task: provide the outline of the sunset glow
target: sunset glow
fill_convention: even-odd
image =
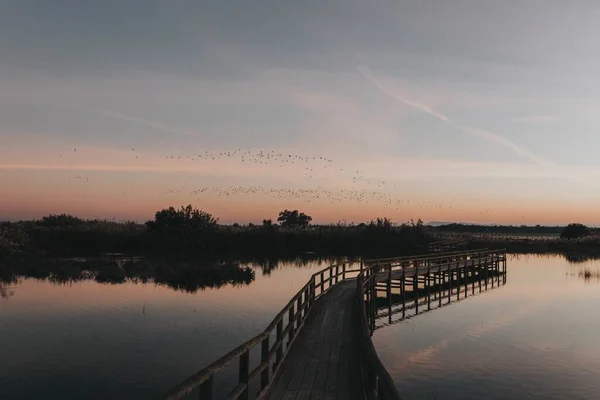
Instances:
[[[409,220],[517,224],[564,224],[574,221],[599,225],[600,165],[597,161],[600,98],[594,90],[600,58],[590,50],[599,36],[593,15],[583,8],[548,8],[544,21],[527,16],[538,14],[534,5],[521,4],[518,19],[503,6],[470,7],[467,24],[451,5],[439,5],[442,25],[421,5],[389,5],[373,11],[359,5],[331,4],[331,13],[290,9],[273,22],[266,9],[242,6],[264,24],[216,4],[209,11],[190,4],[185,11],[150,6],[142,17],[128,7],[71,7],[62,15],[45,4],[35,11],[43,22],[37,23],[30,6],[14,2],[0,18],[0,32],[16,44],[3,50],[0,73],[0,220],[35,219],[50,213],[68,213],[83,217],[145,221],[161,208],[189,204],[214,214],[222,222],[256,222],[275,217],[282,208],[297,208],[313,216],[315,223],[362,222],[385,216],[399,223]],[[135,13],[139,26],[119,26],[108,32],[110,18]],[[536,36],[544,25],[557,27],[542,38]],[[357,25],[356,30],[340,37],[339,28]],[[76,20],[90,21],[90,26],[70,23]],[[552,45],[560,37],[561,53]],[[410,37],[412,41],[384,39]]]

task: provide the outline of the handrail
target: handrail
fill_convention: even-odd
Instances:
[[[260,390],[258,397],[262,397],[268,390],[299,331],[310,312],[315,301],[337,284],[346,280],[346,274],[358,271],[346,269],[353,261],[349,261],[329,266],[313,274],[310,279],[290,300],[275,317],[265,330],[231,351],[208,366],[192,375],[162,395],[157,399],[168,400],[180,399],[192,392],[196,388],[200,388],[200,399],[212,400],[214,395],[214,378],[215,374],[234,361],[239,359],[239,375],[238,384],[228,395],[228,399],[241,399],[245,400],[249,398],[249,383],[260,377]],[[250,371],[249,352],[261,343],[261,351],[260,364]],[[274,331],[276,335],[275,343],[270,346],[269,339]],[[286,314],[288,315],[287,325],[283,326]],[[273,365],[273,374],[269,373]]]
[[[357,278],[357,304],[359,315],[358,328],[362,341],[361,356],[363,363],[363,382],[365,385],[367,399],[402,400],[394,384],[393,380],[378,356],[371,339],[371,330],[369,326],[369,321],[367,317],[366,304],[364,299],[366,286],[364,282],[364,275],[368,273],[368,269],[360,273]]]
[[[484,249],[479,249],[475,250],[461,251],[442,253],[438,253],[425,255],[407,256],[384,259],[363,260],[363,264],[370,266],[377,265],[399,264],[405,262],[416,261],[429,262],[437,260],[443,260],[459,256],[467,257],[487,255],[504,251],[496,249],[492,250]]]
[[[477,250],[471,251],[453,252],[385,259],[363,260],[360,264],[360,269],[348,268],[359,261],[348,261],[332,265],[314,273],[309,280],[290,300],[263,331],[206,367],[187,378],[158,398],[164,400],[181,399],[196,388],[200,388],[200,399],[210,400],[214,398],[214,375],[234,361],[239,360],[239,370],[238,383],[227,396],[228,399],[249,399],[249,388],[251,382],[260,378],[260,389],[257,397],[262,398],[267,394],[274,379],[313,306],[316,300],[336,285],[347,280],[350,274],[358,273],[357,279],[357,295],[359,318],[358,330],[362,338],[361,353],[364,368],[363,379],[367,389],[372,392],[369,397],[375,392],[379,399],[398,400],[400,397],[389,374],[379,359],[371,340],[372,331],[367,316],[365,297],[373,299],[378,273],[385,269],[391,274],[393,268],[401,267],[405,270],[424,264],[432,267],[430,263],[439,260],[451,260],[499,253],[505,250]],[[250,369],[250,351],[260,344],[260,362],[254,369]],[[275,332],[275,342],[271,344],[270,337]],[[406,265],[412,261],[414,266]]]

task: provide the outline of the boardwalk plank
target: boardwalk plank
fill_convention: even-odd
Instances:
[[[313,309],[284,362],[268,396],[269,399],[303,400],[310,399],[363,399],[361,392],[361,376],[357,350],[359,346],[356,315],[355,280],[338,284],[316,301]]]

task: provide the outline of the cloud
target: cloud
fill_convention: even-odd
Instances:
[[[173,127],[165,125],[159,122],[146,119],[138,117],[130,116],[121,113],[113,112],[108,110],[97,108],[92,108],[77,106],[73,107],[82,109],[113,118],[123,120],[140,124],[154,128],[165,132],[174,133],[187,136],[196,137],[206,137],[198,132]]]
[[[387,95],[411,107],[419,110],[437,118],[469,135],[479,137],[503,147],[507,148],[541,166],[554,166],[555,164],[547,160],[543,157],[512,141],[499,134],[481,129],[461,125],[456,123],[447,116],[425,105],[408,99],[394,91],[382,83],[371,73],[370,69],[364,66],[355,67],[359,74],[381,91]]]
[[[530,124],[544,124],[556,121],[558,118],[554,116],[546,115],[532,115],[528,116],[524,116],[513,119],[517,122],[525,123]]]

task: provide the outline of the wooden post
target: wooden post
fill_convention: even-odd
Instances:
[[[261,390],[265,389],[269,382],[269,334],[263,340],[261,344],[261,363],[266,363],[267,367],[261,372]]]
[[[448,303],[452,302],[451,301],[451,292],[452,294],[451,287],[451,275],[450,264],[449,262],[448,267],[449,267],[446,273],[448,280]]]
[[[339,265],[336,265],[335,270],[335,283],[337,284],[339,280]]]
[[[416,267],[413,277],[413,293],[415,305],[415,311],[417,315],[419,312],[419,306],[418,299],[419,301],[418,294],[418,270]]]
[[[465,289],[465,298],[468,297],[468,285],[469,281],[468,272],[468,262],[470,261],[465,259],[463,267],[463,278]]]
[[[403,319],[405,315],[405,306],[406,298],[405,294],[406,286],[406,264],[402,263],[402,272],[403,272],[401,284],[402,296],[402,307]]]
[[[247,350],[240,356],[239,363],[239,383],[245,383],[246,387],[238,399],[245,400],[249,399],[248,381],[249,369],[249,350]]]
[[[201,384],[199,388],[199,399],[202,400],[213,400],[214,392],[214,374],[211,374],[208,379]]]
[[[333,284],[333,268],[329,268],[329,284],[328,288],[331,288]]]
[[[303,317],[301,316],[303,315],[302,308],[302,294],[298,297],[297,302],[297,312],[298,316],[297,323],[298,327],[301,324],[302,320]]]
[[[294,324],[294,318],[295,314],[294,309],[294,305],[293,302],[289,309],[288,320],[288,326],[290,327],[288,335],[288,345],[293,340],[294,336],[295,329]]]
[[[485,268],[485,290],[489,289],[488,288],[488,261],[488,256],[486,256],[484,264]]]
[[[437,277],[438,284],[437,287],[438,305],[440,308],[442,305],[442,298],[443,286],[442,282],[443,278],[443,272],[438,272]]]
[[[474,263],[475,262],[471,261],[471,279],[472,291],[472,295],[476,294],[475,293],[475,281],[474,283],[475,276],[475,272]]]
[[[375,318],[377,307],[376,300],[377,302],[377,292],[376,285],[377,283],[375,274],[374,274],[372,279],[371,280],[371,284],[373,295],[373,299],[371,317],[371,323],[370,334],[372,335],[374,331],[375,327]]]
[[[392,319],[392,270],[391,263],[388,267],[388,278],[387,287],[388,307],[388,321],[391,325]]]
[[[321,287],[320,293],[321,295],[325,291],[324,280],[324,272],[323,270],[320,274],[320,289]]]
[[[313,307],[312,306],[315,300],[316,295],[315,290],[315,279],[314,274],[311,280],[310,290],[311,292],[310,300],[309,309]]]
[[[346,277],[346,263],[342,264],[342,280],[345,281]]]
[[[432,309],[431,308],[431,278],[430,280],[431,268],[429,264],[428,263],[427,270],[427,284],[426,282],[427,288],[427,292],[428,306],[428,310]]]
[[[496,264],[496,270],[497,284],[499,287],[500,283],[500,260],[499,256],[495,256]]]
[[[276,329],[276,340],[279,345],[277,349],[276,356],[276,361],[275,366],[279,366],[282,361],[283,353],[283,317],[278,321]]]
[[[456,297],[458,301],[460,298],[460,260],[458,260],[456,266],[456,282],[457,284]]]

